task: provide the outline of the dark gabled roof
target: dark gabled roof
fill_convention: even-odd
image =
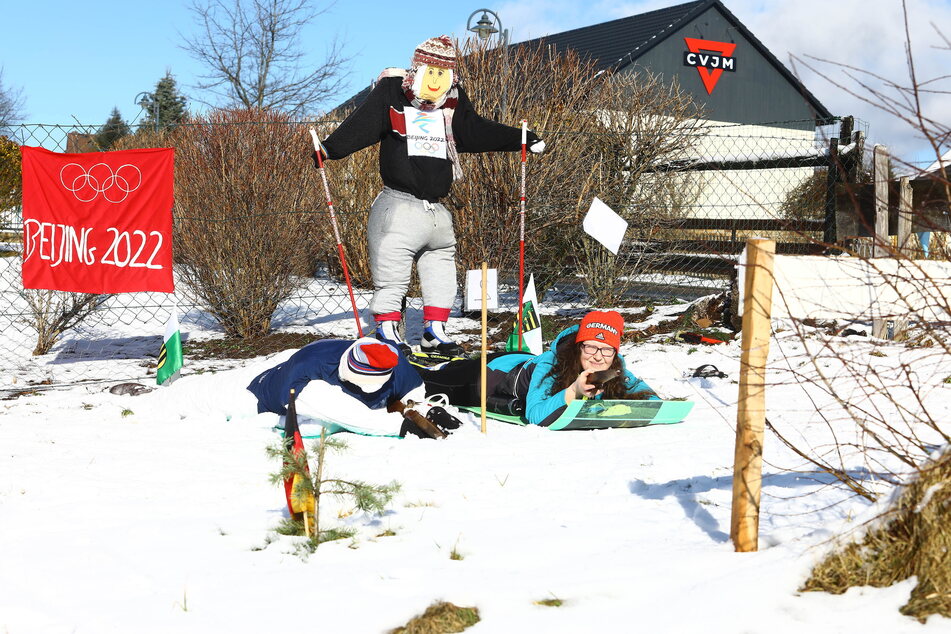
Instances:
[[[519,43],[512,46],[552,45],[558,50],[571,49],[584,59],[594,60],[597,70],[620,71],[629,66],[686,23],[713,7],[719,9],[722,14],[767,60],[779,73],[791,83],[816,112],[817,119],[830,121],[834,117],[828,110],[719,0],[699,0],[552,35]]]
[[[332,116],[346,113],[360,105],[367,99],[374,86],[375,82],[361,90],[344,102],[333,108],[328,114]]]
[[[714,3],[709,0],[699,0],[641,14],[550,35],[512,45],[517,46],[552,45],[557,50],[572,49],[583,59],[594,61],[597,70],[621,70],[662,40],[683,23]]]
[[[825,106],[718,0],[695,0],[695,1],[559,33],[510,45],[510,47],[546,45],[553,46],[556,51],[570,49],[574,51],[583,59],[592,60],[597,70],[618,72],[629,66],[685,24],[712,7],[716,7],[722,14],[804,98],[815,111],[817,120],[828,121],[834,118]],[[335,109],[335,111],[346,110],[363,103],[373,86],[365,88]]]

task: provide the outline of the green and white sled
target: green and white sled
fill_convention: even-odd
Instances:
[[[553,430],[584,430],[618,428],[631,428],[665,424],[673,424],[682,422],[692,409],[694,403],[689,401],[639,400],[593,400],[575,400],[566,407],[564,412],[546,429]],[[486,416],[493,419],[524,426],[529,424],[524,418],[487,411]],[[459,407],[461,409],[480,415],[482,410],[477,407]]]

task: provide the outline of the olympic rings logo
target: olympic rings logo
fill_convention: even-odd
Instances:
[[[69,163],[60,170],[60,181],[64,188],[75,196],[78,201],[86,203],[93,201],[101,194],[106,201],[112,203],[119,203],[124,201],[130,193],[138,189],[142,183],[142,173],[136,166],[129,164],[123,164],[114,171],[110,166],[104,163],[99,163],[92,166],[88,170],[75,163]]]
[[[422,141],[415,141],[415,149],[423,151],[429,153],[434,153],[440,150],[440,143],[436,142]]]

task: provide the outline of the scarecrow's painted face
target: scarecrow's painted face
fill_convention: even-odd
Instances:
[[[433,102],[438,101],[451,87],[453,70],[431,65],[427,65],[419,70],[422,75],[421,85],[419,92],[419,98],[426,101]]]

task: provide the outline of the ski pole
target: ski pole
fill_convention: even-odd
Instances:
[[[338,253],[341,263],[352,307],[357,329],[358,337],[363,336],[359,312],[356,306],[354,294],[337,223],[327,178],[324,167],[322,150],[317,133],[314,129],[310,127],[310,133],[312,137],[327,204],[335,238]]]
[[[524,270],[525,232],[525,215],[526,193],[525,183],[526,175],[526,160],[527,154],[526,150],[527,140],[527,120],[521,120],[522,127],[521,180],[520,205],[520,230],[519,267],[519,286],[518,311],[517,321],[518,325],[518,351],[522,350],[523,328]]]

